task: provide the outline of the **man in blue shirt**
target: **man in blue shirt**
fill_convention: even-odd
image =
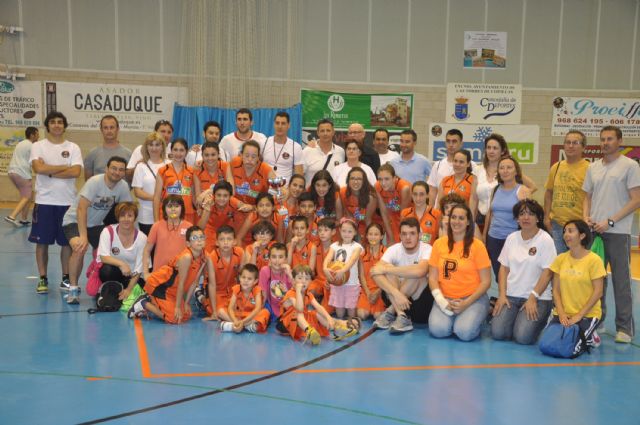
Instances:
[[[397,176],[412,183],[419,181],[426,181],[432,169],[432,163],[423,155],[415,152],[415,148],[417,140],[417,133],[413,130],[409,129],[402,132],[400,138],[400,149],[401,153],[399,158],[395,158],[389,162],[394,168]]]

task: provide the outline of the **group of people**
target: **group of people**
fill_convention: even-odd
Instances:
[[[317,139],[304,148],[287,136],[290,118],[286,111],[275,114],[273,137],[253,131],[251,110],[237,110],[235,131],[223,137],[220,125],[212,120],[203,127],[203,143],[191,146],[182,138],[173,139],[173,126],[162,120],[132,153],[118,143],[118,118],[108,114],[99,122],[104,142],[83,159],[79,147],[65,139],[66,116],[53,111],[44,119],[48,137],[38,142],[31,129],[17,149],[8,174],[21,193],[21,202],[5,220],[17,226],[27,225],[31,170],[36,174],[34,216],[29,240],[36,243],[36,259],[40,276],[37,293],[48,293],[48,245],[61,244],[62,283],[69,304],[78,304],[83,260],[90,244],[103,281],[118,281],[124,286],[119,299],[130,301],[129,317],[153,316],[170,323],[183,323],[192,316],[191,299],[205,314],[204,320],[218,320],[224,332],[264,332],[272,321],[279,333],[318,344],[322,336],[344,339],[357,333],[363,320],[372,318],[376,327],[398,333],[413,330],[413,321],[427,323],[430,334],[438,338],[454,335],[465,342],[475,339],[490,316],[492,338],[532,345],[549,320],[579,325],[591,346],[600,344],[596,330],[605,313],[606,263],[611,265],[615,298],[617,341],[629,343],[634,335],[629,264],[632,213],[640,206],[640,166],[618,152],[623,138],[618,127],[604,127],[600,134],[603,158],[591,164],[581,158],[587,137],[575,130],[565,136],[566,159],[551,167],[542,206],[530,197],[538,188],[509,153],[507,142],[497,133],[486,138],[482,164],[474,164],[458,129],[446,133],[446,157],[434,163],[416,152],[417,133],[405,129],[400,136],[399,154],[389,149],[389,133],[384,129],[375,130],[373,148],[364,143],[365,131],[361,124],[351,124],[344,147],[334,144],[334,124],[326,118],[317,123]],[[603,236],[605,261],[589,251],[593,232]],[[499,295],[493,307],[487,295],[494,273]],[[85,184],[76,195],[75,182],[84,167]]]

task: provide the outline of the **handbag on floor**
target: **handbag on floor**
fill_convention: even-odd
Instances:
[[[540,339],[539,346],[542,353],[549,356],[560,358],[576,358],[584,352],[589,350],[585,336],[577,324],[566,327],[558,322],[553,322],[544,330]],[[579,340],[583,340],[580,349],[576,354],[575,350]]]

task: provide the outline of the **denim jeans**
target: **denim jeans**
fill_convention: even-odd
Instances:
[[[563,239],[563,226],[551,219],[551,227],[552,225],[551,233],[556,249],[557,256],[558,255],[567,251],[569,251]]]
[[[444,338],[455,334],[460,340],[466,341],[470,341],[478,337],[480,333],[482,324],[487,317],[489,309],[489,297],[484,293],[481,297],[463,311],[462,313],[450,316],[445,315],[438,306],[434,305],[430,312],[428,325],[430,334],[436,338]]]
[[[506,241],[506,239],[497,239],[487,235],[486,242],[486,248],[490,259],[496,283],[498,279],[498,275],[500,267],[500,263],[498,259]]]
[[[540,333],[546,325],[553,305],[551,300],[537,300],[538,320],[534,321],[529,320],[524,309],[520,310],[527,300],[524,298],[508,297],[511,307],[504,306],[499,314],[492,319],[491,324],[491,330],[492,338],[498,340],[508,340],[513,339],[516,343],[527,345],[535,343]]]

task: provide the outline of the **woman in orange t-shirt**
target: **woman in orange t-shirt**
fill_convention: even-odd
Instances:
[[[380,212],[387,236],[387,245],[389,246],[400,241],[399,235],[400,219],[400,215],[401,211],[409,206],[411,199],[410,183],[396,176],[393,166],[387,163],[380,166],[377,173],[378,179],[374,187],[377,194],[377,200]]]
[[[472,173],[472,166],[471,155],[469,151],[464,149],[458,151],[454,154],[452,166],[453,168],[453,174],[442,179],[438,192],[437,198],[441,199],[446,195],[453,193],[460,195],[464,199],[466,204],[470,207],[471,211],[475,213],[478,201],[477,196],[477,179]]]
[[[491,277],[491,263],[486,248],[480,240],[474,238],[474,222],[470,208],[465,204],[458,204],[453,207],[450,214],[447,235],[438,239],[434,244],[429,263],[429,285],[437,307],[432,308],[429,318],[429,331],[435,338],[444,338],[454,334],[463,341],[470,341],[479,336],[481,327],[489,312],[489,301],[486,293],[489,289]]]
[[[411,194],[413,202],[413,205],[402,210],[400,214],[400,220],[410,217],[414,217],[420,222],[420,240],[425,243],[432,245],[439,236],[439,222],[442,215],[440,211],[429,207],[428,202],[428,197],[429,185],[424,181],[416,181],[412,186]]]
[[[195,224],[196,220],[193,200],[194,182],[193,169],[186,164],[185,159],[188,149],[188,145],[185,139],[179,138],[172,142],[171,147],[172,158],[171,162],[158,169],[155,186],[153,203],[154,207],[154,220],[158,221],[162,215],[161,204],[163,199],[172,194],[181,196],[183,198],[185,210],[185,220]]]

